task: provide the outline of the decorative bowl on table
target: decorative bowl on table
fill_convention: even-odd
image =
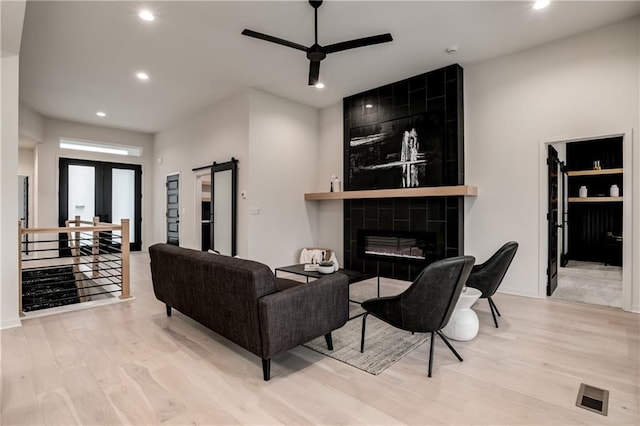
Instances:
[[[333,273],[335,269],[334,266],[333,262],[321,262],[319,265],[318,272],[322,274],[328,274]]]

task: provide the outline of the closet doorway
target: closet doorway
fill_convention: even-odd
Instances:
[[[622,278],[623,238],[623,137],[619,136],[607,138],[557,143],[549,147],[549,153],[555,148],[558,157],[555,163],[557,174],[549,173],[549,188],[555,187],[561,189],[557,192],[558,211],[549,210],[549,236],[556,228],[558,237],[556,244],[556,250],[552,250],[553,240],[549,239],[549,264],[557,262],[557,289],[547,294],[552,298],[576,302],[615,307],[623,307],[623,282]],[[553,155],[549,155],[549,164],[554,164]]]
[[[201,173],[196,176],[196,202],[200,228],[201,251],[215,250],[221,254],[232,256],[237,255],[236,236],[236,209],[237,187],[237,161],[233,157],[231,161],[195,169]]]

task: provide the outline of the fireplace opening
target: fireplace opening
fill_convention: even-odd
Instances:
[[[436,257],[436,234],[432,232],[400,231],[382,230],[359,229],[357,232],[357,243],[358,257],[364,259],[381,260],[395,262],[420,263],[430,262]]]

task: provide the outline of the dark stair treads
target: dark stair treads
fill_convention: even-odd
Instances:
[[[41,268],[29,270],[23,270],[22,275],[22,285],[23,311],[26,312],[66,305],[78,303],[80,302],[77,292],[72,266],[54,266],[56,267]]]

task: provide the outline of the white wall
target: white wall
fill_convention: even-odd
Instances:
[[[0,292],[1,297],[0,306],[0,328],[6,328],[20,325],[18,314],[18,276],[17,271],[18,257],[17,253],[18,245],[17,227],[18,219],[18,122],[18,103],[19,59],[18,55],[10,56],[4,56],[4,51],[0,67],[1,80],[0,85],[1,100],[0,145],[0,199],[2,203],[0,209]]]
[[[167,175],[180,172],[179,202],[181,208],[179,230],[180,246],[200,249],[200,197],[195,191],[196,174],[191,170],[194,168],[228,161],[233,157],[239,160],[238,167],[238,192],[247,188],[249,179],[248,141],[249,137],[249,92],[242,92],[234,95],[156,134],[154,138],[154,158],[156,162],[153,177],[154,186],[153,199],[154,229],[150,244],[166,241],[166,196],[165,183]],[[238,193],[237,239],[238,254],[243,257],[247,256],[248,251],[247,200],[243,200]],[[162,164],[157,163],[158,158],[162,158]]]
[[[44,132],[45,122],[45,118],[40,114],[34,111],[25,105],[21,103],[19,105],[19,126],[20,140],[25,142],[38,143],[44,141],[45,136]]]
[[[465,183],[479,187],[479,197],[465,199],[465,252],[475,255],[481,263],[507,240],[517,240],[520,244],[519,251],[500,289],[504,292],[542,298],[539,284],[545,271],[540,269],[540,237],[546,235],[539,222],[540,191],[541,165],[540,152],[544,142],[556,142],[616,133],[627,133],[627,138],[633,137],[633,180],[635,188],[640,188],[640,149],[638,145],[638,130],[640,126],[640,49],[639,20],[635,19],[585,33],[553,43],[484,62],[465,66]],[[321,111],[320,145],[325,151],[319,150],[317,191],[327,191],[327,174],[342,173],[342,105],[338,104]],[[335,231],[334,220],[341,222],[342,203],[326,202],[318,203],[319,239],[323,244],[341,248],[343,236]],[[640,253],[640,204],[637,197],[624,199],[634,205],[633,253]],[[628,260],[634,288],[632,310],[638,311],[640,296],[640,262]]]
[[[249,214],[249,258],[265,263],[272,268],[297,263],[300,249],[313,245],[317,228],[316,205],[304,201],[304,193],[316,191],[319,118],[319,112],[315,109],[252,89],[250,93],[249,142],[249,184],[247,201],[250,209],[259,209],[259,214]]]
[[[234,95],[156,134],[154,139],[155,159],[162,158],[162,163],[155,166],[154,177],[154,242],[164,242],[166,238],[164,182],[168,174],[180,172],[180,246],[200,249],[200,217],[199,196],[196,186],[196,175],[191,168],[228,161],[234,156],[238,161],[237,247],[239,256],[265,263],[272,267],[295,263],[301,247],[313,245],[316,226],[315,206],[304,204],[303,193],[315,191],[317,162],[318,110],[252,89]],[[246,200],[239,195],[246,190]]]
[[[18,175],[33,176],[34,172],[34,168],[35,154],[34,150],[29,148],[19,148],[18,159]]]
[[[632,311],[636,312],[640,312],[640,291],[637,291],[640,280],[640,263],[638,259],[640,256],[640,196],[635,196],[633,201],[632,208],[633,211],[631,229],[632,239],[632,252],[635,257],[632,261],[632,279],[634,283],[632,287],[631,302]],[[633,186],[636,194],[640,193],[640,125],[634,129],[634,145],[632,151],[632,163],[635,165],[632,177]],[[637,32],[637,65],[639,71],[640,69],[640,29]],[[640,85],[639,83],[637,88],[638,98],[640,104]],[[637,113],[637,119],[640,123],[640,107]],[[637,26],[640,26],[640,18]]]
[[[0,3],[1,38],[0,83],[0,196],[0,208],[0,329],[21,325],[18,315],[18,276],[17,272],[18,256],[18,237],[17,233],[18,211],[18,161],[19,117],[19,55],[26,1],[18,1],[9,2],[5,1]]]
[[[151,194],[153,186],[153,138],[151,134],[121,130],[53,119],[45,119],[44,142],[36,145],[35,188],[35,221],[33,226],[40,227],[58,227],[58,197],[59,177],[58,158],[75,158],[108,162],[113,162],[142,165],[142,192],[143,196],[142,205],[142,235],[143,249],[149,245],[149,240],[152,233],[152,198]],[[130,157],[78,151],[63,149],[59,149],[59,141],[61,137],[84,140],[142,147],[143,151],[143,157]]]
[[[544,168],[542,162],[543,143],[623,133],[631,139],[631,129],[637,132],[639,125],[639,81],[638,18],[599,29],[549,44],[467,67],[465,71],[465,134],[466,182],[479,187],[479,197],[466,201],[465,252],[474,254],[481,262],[506,241],[513,240],[520,242],[520,248],[500,289],[505,292],[543,298],[539,284],[544,278],[545,271],[539,267],[542,249],[540,241],[546,230],[540,217],[542,187],[540,181]],[[633,167],[636,176],[640,171],[637,158]],[[625,187],[626,201],[630,202],[630,188]],[[638,288],[637,273],[634,284]]]

